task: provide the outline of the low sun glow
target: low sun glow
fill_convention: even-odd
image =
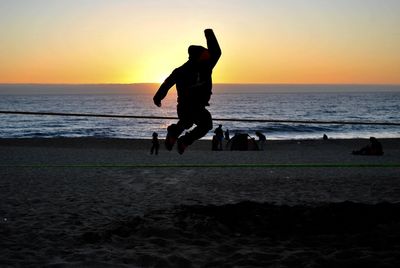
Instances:
[[[399,46],[400,5],[397,1],[383,4],[379,1],[323,1],[308,0],[304,1],[236,1],[220,0],[217,4],[212,0],[195,1],[188,6],[181,1],[158,1],[156,6],[150,1],[100,1],[88,0],[84,6],[72,1],[56,1],[44,0],[39,3],[23,5],[17,1],[5,1],[0,3],[0,62],[5,64],[0,64],[0,83],[161,83],[172,71],[187,60],[187,49],[190,44],[206,46],[203,29],[213,28],[222,48],[222,56],[213,73],[213,82],[218,83],[357,83],[400,84],[400,59]]]

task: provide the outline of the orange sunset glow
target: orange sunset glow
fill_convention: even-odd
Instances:
[[[0,83],[123,83],[162,82],[174,68],[187,61],[187,47],[192,44],[206,45],[203,33],[204,28],[213,28],[224,51],[220,62],[214,72],[214,82],[219,83],[347,83],[400,84],[400,78],[400,26],[400,3],[396,1],[349,0],[325,1],[310,0],[306,1],[260,1],[256,0],[242,1],[169,1],[85,1],[1,1],[0,6]]]

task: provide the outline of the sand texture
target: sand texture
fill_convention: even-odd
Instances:
[[[151,140],[97,139],[93,138],[61,139],[0,139],[0,267],[400,267],[400,139],[381,140],[385,154],[381,156],[353,156],[351,151],[368,144],[368,140],[334,140],[268,141],[264,151],[211,151],[211,141],[198,141],[182,155],[161,148],[158,156],[150,155]],[[263,164],[313,164],[300,167],[267,167]],[[260,164],[260,166],[239,166],[248,164]]]

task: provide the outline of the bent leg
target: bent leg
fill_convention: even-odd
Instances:
[[[167,136],[165,142],[166,149],[170,151],[173,147],[178,138],[182,133],[185,129],[187,129],[191,128],[193,124],[193,120],[191,118],[191,113],[187,111],[189,110],[183,108],[178,105],[177,110],[179,121],[175,124],[171,124],[167,129]]]
[[[194,124],[184,119],[180,119],[176,124],[172,124],[167,128],[168,132],[168,135],[172,137],[177,138],[182,134],[184,130],[191,128],[193,125]]]
[[[181,135],[184,130],[189,129],[193,126],[193,113],[190,108],[191,107],[186,107],[178,104],[177,108],[177,112],[179,120],[177,124],[173,124],[169,127],[168,127],[168,131],[170,131],[169,128],[172,128],[171,129],[171,134],[173,135],[177,138]]]
[[[211,114],[210,113],[207,109],[203,108],[197,111],[196,110],[196,115],[194,121],[194,122],[197,126],[191,131],[187,133],[182,137],[182,141],[187,145],[190,145],[195,141],[205,136],[212,128],[213,127]]]

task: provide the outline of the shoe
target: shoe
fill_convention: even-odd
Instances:
[[[168,151],[171,151],[173,147],[177,140],[177,137],[173,134],[175,134],[174,131],[175,133],[173,126],[169,126],[167,129],[167,135],[165,141],[165,146]]]
[[[165,142],[165,146],[168,151],[171,151],[173,148],[174,144],[175,144],[177,139],[173,137],[167,135]]]
[[[187,146],[181,138],[179,139],[178,139],[177,143],[177,147],[178,153],[182,155],[187,147],[188,147],[188,144]]]
[[[175,144],[176,140],[176,139],[177,138],[173,137],[167,135],[167,137],[165,139],[165,149],[166,147],[168,151],[171,151]]]

